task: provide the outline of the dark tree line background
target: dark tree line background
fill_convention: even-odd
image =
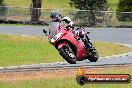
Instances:
[[[41,15],[41,9],[40,9],[42,4],[42,0],[31,0],[31,7],[30,5],[31,11],[30,9],[31,13],[31,22],[38,22]]]
[[[78,11],[75,16],[77,18],[81,19],[81,25],[90,26],[95,26],[97,21],[98,21],[97,18],[97,17],[105,15],[102,13],[96,12],[99,11],[103,11],[107,10],[107,8],[105,4],[107,3],[107,0],[71,0],[70,5],[73,6],[78,9],[83,10],[90,10],[88,11]]]
[[[31,22],[38,22],[41,15],[41,9],[40,9],[42,4],[42,0],[31,0],[31,5],[30,6],[31,10],[30,8],[31,16]],[[1,16],[6,15],[6,9],[8,8],[4,7],[0,7],[0,15],[3,15]],[[0,6],[5,6],[4,1],[5,0],[0,0]]]
[[[6,9],[7,11],[6,7],[0,7],[0,19],[5,19],[3,18],[6,14]],[[0,6],[5,6],[4,0],[0,0]]]
[[[117,11],[120,12],[132,12],[132,0],[119,0],[118,8]],[[123,21],[132,21],[132,13],[117,13],[117,16],[118,20]]]
[[[4,5],[4,0],[0,0],[0,6],[4,6],[5,4]]]
[[[107,0],[70,0],[70,3],[68,3],[72,6],[73,6],[78,9],[83,10],[91,10],[89,11],[80,11],[76,12],[75,17],[76,18],[77,18],[81,19],[81,23],[87,26],[95,26],[96,24],[97,21],[98,23],[98,19],[96,18],[103,17],[104,14],[102,13],[96,12],[99,11],[106,11],[107,9],[107,4],[106,6]],[[119,13],[122,12],[132,12],[132,0],[119,0],[119,2],[117,10],[118,13],[117,13],[117,17],[119,21],[131,21],[132,19],[132,13]],[[41,10],[36,8],[41,8],[42,4],[42,0],[31,0],[31,4],[30,8],[32,9],[30,9],[31,15],[31,22],[38,22],[41,15]],[[0,15],[2,15],[6,14],[6,12],[7,8],[0,7]],[[0,0],[0,6],[5,6],[4,1],[5,0]],[[104,20],[103,18],[102,20]]]

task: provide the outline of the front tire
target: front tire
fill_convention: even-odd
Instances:
[[[74,52],[69,50],[69,47],[65,46],[64,46],[59,49],[57,50],[59,51],[61,56],[69,63],[72,64],[76,64],[76,57],[74,53]]]

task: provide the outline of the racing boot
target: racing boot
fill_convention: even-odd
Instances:
[[[84,42],[88,52],[94,52],[95,50],[95,49],[90,41],[91,40],[87,37],[86,37]]]

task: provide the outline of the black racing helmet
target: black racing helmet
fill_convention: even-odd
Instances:
[[[57,11],[53,11],[50,15],[51,18],[57,18],[61,17],[61,13]]]

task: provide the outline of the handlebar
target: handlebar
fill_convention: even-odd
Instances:
[[[47,32],[44,28],[43,31],[43,32],[47,37]]]

